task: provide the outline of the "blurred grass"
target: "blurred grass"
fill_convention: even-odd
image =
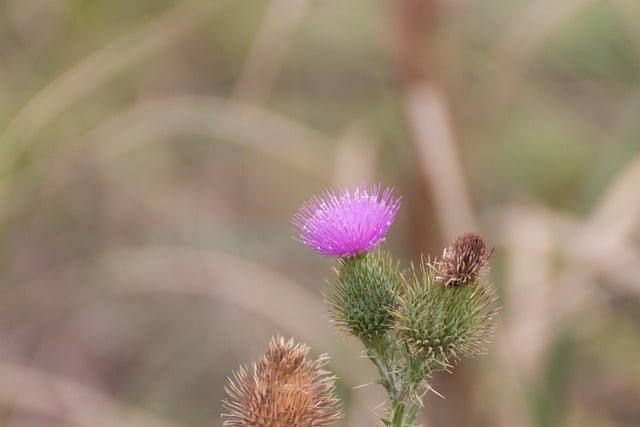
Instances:
[[[447,176],[429,184],[416,154],[423,143],[413,131],[406,100],[415,89],[402,72],[396,5],[336,0],[310,1],[298,15],[282,16],[292,32],[272,32],[275,45],[255,40],[274,1],[140,1],[136,2],[5,0],[0,3],[0,269],[0,424],[5,426],[100,425],[218,425],[226,377],[241,363],[251,363],[276,332],[309,343],[316,354],[330,352],[347,414],[340,426],[370,426],[381,412],[382,393],[374,386],[360,387],[374,377],[355,342],[340,339],[323,310],[322,293],[330,276],[330,261],[315,256],[293,240],[289,218],[303,201],[326,186],[367,180],[394,185],[404,204],[385,244],[408,261],[423,251],[445,246],[431,187],[446,185]],[[493,277],[501,292],[500,327],[488,354],[435,381],[447,401],[428,394],[425,425],[499,426],[630,426],[640,424],[639,322],[640,266],[637,165],[639,152],[640,15],[635,0],[575,0],[556,5],[551,0],[426,2],[421,4],[438,9],[436,24],[422,27],[412,51],[433,68],[425,79],[444,93],[454,144],[482,234],[497,247]],[[273,81],[245,71],[254,45],[257,65],[274,71]],[[248,87],[260,89],[237,96],[242,75],[249,75]]]

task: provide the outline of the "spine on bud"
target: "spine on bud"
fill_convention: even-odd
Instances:
[[[417,273],[414,272],[414,278],[405,295],[399,299],[399,308],[394,311],[395,325],[401,340],[407,344],[412,354],[420,354],[422,369],[426,373],[436,370],[446,369],[453,360],[476,355],[480,352],[492,329],[491,320],[494,313],[488,307],[494,299],[492,289],[481,286],[474,282],[459,286],[441,286],[437,285],[429,268],[423,265]]]
[[[392,262],[389,255],[381,251],[376,251],[347,258],[339,259],[335,269],[336,277],[336,283],[327,298],[332,316],[335,322],[348,333],[355,336],[363,341],[367,347],[380,345],[393,322],[392,316],[390,311],[396,307],[397,301],[396,296],[400,286],[402,276],[396,264]]]

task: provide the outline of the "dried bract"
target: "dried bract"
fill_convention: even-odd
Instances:
[[[475,282],[480,274],[485,270],[489,259],[493,253],[493,249],[488,250],[483,239],[477,233],[466,233],[459,236],[452,242],[450,246],[444,249],[442,259],[435,263],[436,275],[436,283],[440,285],[451,285],[456,286]]]
[[[336,421],[340,416],[338,401],[334,394],[334,385],[335,377],[322,369],[329,357],[322,355],[316,360],[306,361],[309,347],[295,343],[292,339],[285,342],[282,337],[271,341],[268,349],[259,362],[253,366],[252,374],[246,367],[241,367],[230,381],[229,385],[225,389],[232,402],[224,400],[223,404],[230,413],[222,415],[228,419],[224,422],[224,426],[253,427],[317,427],[329,425]]]

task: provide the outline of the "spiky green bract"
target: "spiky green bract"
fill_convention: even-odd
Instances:
[[[457,286],[445,286],[436,284],[434,270],[423,263],[417,272],[413,268],[413,279],[405,294],[398,299],[399,303],[398,308],[393,312],[395,319],[395,328],[411,355],[406,374],[410,376],[409,380],[419,381],[419,376],[428,375],[431,371],[446,369],[457,359],[473,356],[479,353],[492,331],[491,320],[495,312],[488,307],[494,300],[493,287],[480,285],[477,280]]]
[[[332,289],[327,296],[331,314],[335,322],[348,333],[362,340],[367,348],[380,349],[384,344],[385,335],[393,323],[393,318],[389,311],[395,309],[397,303],[396,294],[401,284],[402,276],[397,264],[393,262],[390,256],[379,249],[378,251],[359,254],[351,257],[338,259],[335,269],[336,276],[336,282]]]

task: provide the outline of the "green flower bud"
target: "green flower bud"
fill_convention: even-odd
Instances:
[[[460,287],[435,286],[430,283],[422,283],[418,286],[413,286],[400,301],[399,308],[394,312],[396,319],[396,327],[402,339],[414,350],[422,354],[429,371],[446,368],[451,360],[472,356],[480,352],[492,329],[491,320],[494,312],[487,308],[494,299],[492,289],[480,286],[475,283]]]
[[[408,346],[409,351],[420,355],[413,358],[412,369],[420,374],[447,368],[455,360],[476,355],[481,352],[493,328],[491,321],[495,311],[490,308],[491,303],[495,300],[493,287],[481,285],[478,281],[478,274],[484,270],[491,252],[486,251],[484,243],[479,236],[472,234],[464,234],[456,239],[449,248],[445,249],[443,260],[433,264],[423,263],[418,272],[413,269],[413,279],[405,294],[398,298],[398,308],[393,312],[395,319],[395,327],[401,338]]]
[[[392,262],[388,254],[378,251],[373,253],[359,254],[351,257],[339,259],[335,271],[337,276],[335,285],[329,293],[327,298],[334,321],[347,332],[361,339],[367,347],[379,345],[394,321],[389,310],[395,309],[397,304],[396,294],[402,279],[397,264]]]

